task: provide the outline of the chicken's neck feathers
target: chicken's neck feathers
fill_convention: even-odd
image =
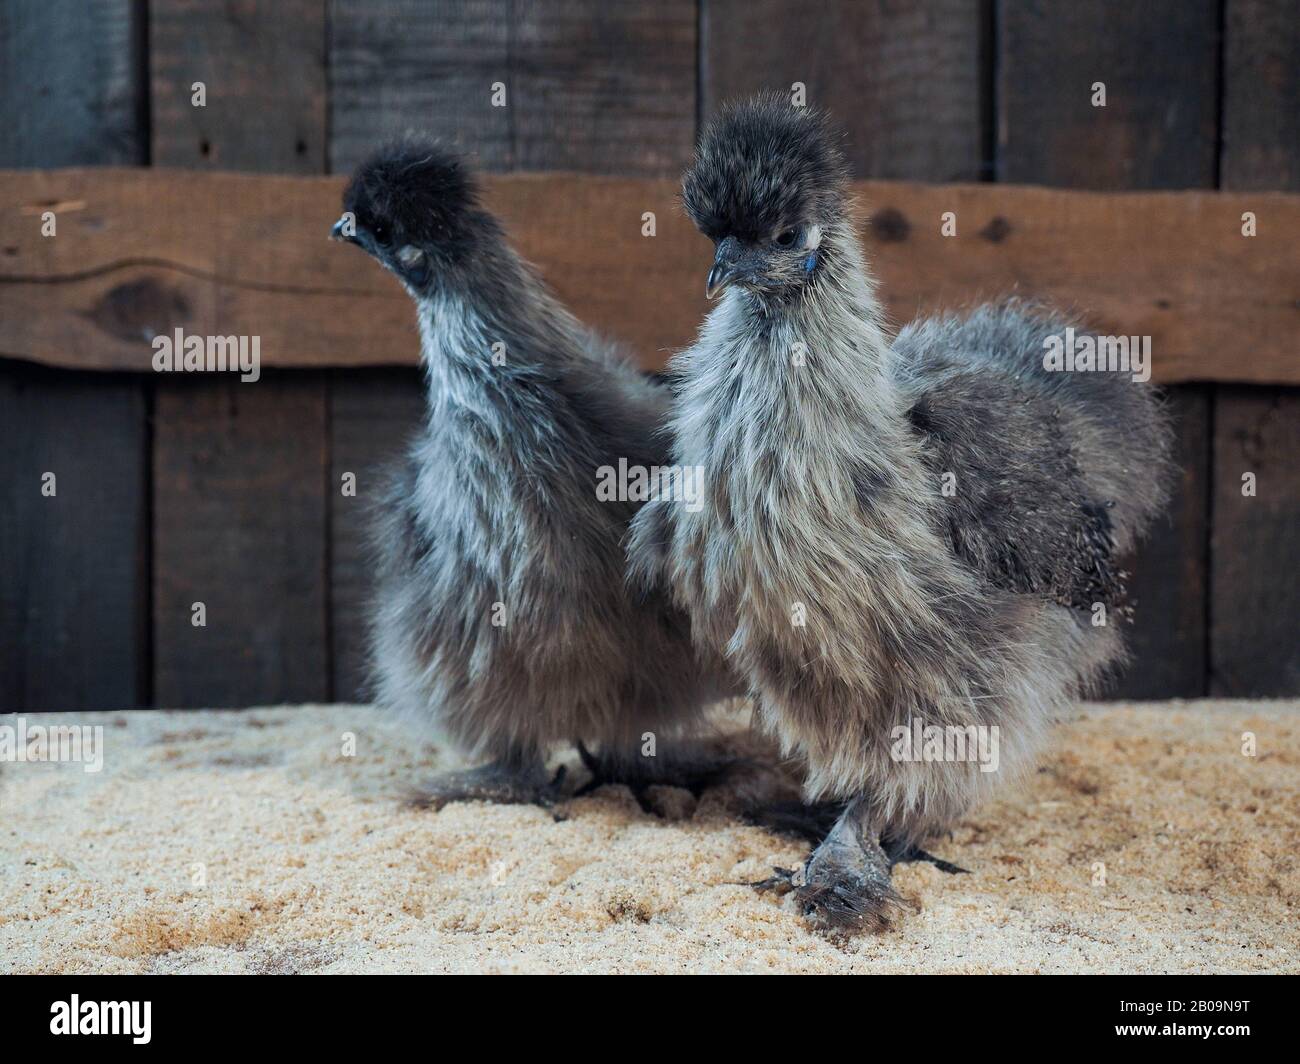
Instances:
[[[426,424],[431,438],[445,440],[457,453],[508,452],[533,475],[560,480],[594,477],[594,468],[622,456],[640,462],[653,443],[651,433],[663,415],[664,396],[597,337],[587,331],[545,287],[532,268],[503,242],[492,253],[479,256],[469,272],[445,277],[416,300],[427,393]]]
[[[907,466],[911,440],[903,398],[896,384],[886,323],[859,244],[846,223],[826,228],[818,276],[798,296],[778,302],[743,290],[729,290],[704,324],[698,342],[675,360],[687,401],[679,404],[676,425],[678,439],[698,437],[705,424],[728,412],[774,440],[784,437],[783,447],[815,446],[824,456],[839,449],[852,450],[855,462],[863,458],[857,441],[874,439],[882,461]]]
[[[450,406],[482,412],[485,404],[512,406],[540,401],[567,383],[581,381],[592,358],[583,328],[544,286],[531,268],[504,241],[484,250],[468,267],[441,278],[429,291],[417,294],[417,312],[431,417],[435,419]]]

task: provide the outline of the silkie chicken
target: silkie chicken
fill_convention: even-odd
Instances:
[[[480,206],[475,182],[461,159],[432,144],[406,140],[383,148],[360,167],[347,187],[335,237],[358,245],[399,278],[416,304],[428,396],[427,420],[383,498],[373,539],[379,564],[371,638],[376,700],[431,722],[481,767],[442,776],[422,789],[421,799],[431,807],[462,799],[548,803],[560,795],[559,778],[548,780],[543,761],[556,744],[576,742],[600,778],[634,783],[669,775],[672,757],[641,758],[641,736],[653,732],[658,746],[689,729],[707,704],[732,692],[732,682],[718,659],[704,662],[694,648],[687,619],[661,595],[632,595],[624,581],[624,537],[639,502],[598,499],[598,471],[621,460],[649,467],[664,459],[654,432],[665,412],[665,392],[587,331],[560,305],[508,243],[497,220]]]
[[[1169,434],[1154,392],[1124,374],[1048,372],[1043,343],[1073,323],[1015,304],[982,307],[969,316],[913,323],[890,342],[850,215],[846,166],[825,116],[767,95],[728,107],[706,127],[683,183],[684,209],[717,248],[706,291],[718,297],[693,346],[674,357],[673,462],[703,468],[703,507],[688,509],[668,499],[655,499],[637,514],[628,546],[631,579],[672,590],[703,646],[726,655],[751,691],[757,722],[805,767],[805,800],[838,818],[800,870],[781,873],[815,924],[880,928],[905,907],[890,881],[893,862],[920,854],[921,840],[949,829],[997,783],[1029,764],[1050,722],[1122,657],[1120,555],[1130,548],[1163,505]],[[996,772],[984,758],[921,758],[906,740],[919,725],[965,741],[997,736]]]

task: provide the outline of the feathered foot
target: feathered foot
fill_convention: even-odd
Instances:
[[[474,769],[443,774],[413,791],[407,801],[414,808],[439,810],[448,803],[459,801],[481,801],[500,804],[535,804],[548,809],[563,797],[562,784],[566,771],[562,765],[549,780],[540,760],[521,763],[513,758],[490,763]]]
[[[602,750],[594,755],[582,742],[577,742],[577,750],[592,778],[574,792],[574,797],[584,796],[607,783],[627,786],[644,812],[655,813],[647,792],[651,786],[682,787],[698,798],[706,789],[722,782],[737,763],[737,759],[712,753],[702,748],[692,748],[688,753],[651,758]]]
[[[780,893],[795,892],[805,916],[814,924],[835,931],[880,931],[889,927],[891,920],[907,911],[908,906],[892,885],[890,876],[891,862],[881,847],[878,834],[868,826],[866,802],[859,798],[848,805],[830,831],[798,871],[775,869],[776,876],[751,885],[760,890],[773,890]]]

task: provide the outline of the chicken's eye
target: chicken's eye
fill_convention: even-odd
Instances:
[[[371,227],[372,234],[376,241],[381,244],[387,244],[389,232],[387,226],[380,222],[376,222]]]
[[[776,239],[777,246],[785,247],[789,247],[793,245],[797,238],[798,234],[796,229],[788,229],[780,234]]]

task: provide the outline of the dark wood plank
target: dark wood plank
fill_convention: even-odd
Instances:
[[[138,377],[101,378],[79,373],[55,372],[0,359],[0,709],[7,711],[115,709],[145,704],[149,698],[147,515],[147,385]],[[90,0],[82,5],[18,0],[0,6],[0,166],[26,168],[145,162],[148,138],[142,124],[144,93],[141,6],[131,0]],[[75,260],[87,234],[73,209],[48,202],[27,213],[8,202],[0,240],[0,261],[16,270],[57,246]],[[45,319],[36,296],[18,311],[36,329]],[[57,236],[41,236],[42,210],[56,211]],[[39,489],[43,472],[55,473],[57,495],[45,498]]]
[[[513,129],[515,166],[521,169],[559,169],[591,173],[678,177],[692,155],[695,131],[697,14],[695,0],[662,0],[654,4],[611,4],[604,0],[556,0],[550,3],[516,5],[510,69],[515,87]]]
[[[144,390],[135,378],[65,372],[5,361],[0,362],[0,711],[120,709],[142,705],[148,698],[147,664],[146,495],[147,446]],[[43,494],[46,474],[53,474],[54,496]]]
[[[1215,461],[1212,545],[1211,654],[1211,693],[1233,697],[1294,696],[1300,689],[1300,575],[1295,560],[1300,557],[1300,477],[1295,458],[1300,452],[1300,393],[1220,387],[1214,437]],[[1243,495],[1243,476],[1254,474],[1255,496]]]
[[[855,175],[864,178],[946,181],[979,179],[983,143],[982,56],[984,5],[975,0],[924,0],[906,5],[883,0],[835,0],[815,5],[794,4],[781,0],[701,0],[702,111],[706,116],[724,102],[765,88],[789,93],[795,81],[806,85],[807,103],[828,108],[849,134],[846,146]]]
[[[1193,385],[1170,389],[1167,408],[1174,419],[1179,470],[1167,511],[1136,556],[1124,562],[1131,575],[1127,596],[1134,615],[1128,641],[1134,662],[1107,693],[1131,699],[1195,698],[1205,694],[1208,513],[1206,504],[1209,470],[1211,388]]]
[[[1293,0],[1226,0],[1221,175],[1222,188],[1237,190],[1264,189],[1300,190],[1300,12]]]
[[[998,4],[998,179],[1092,189],[1144,189],[1212,187],[1216,171],[1218,6],[1215,0],[1163,0],[1126,6],[1090,0],[1067,4],[1027,0]],[[1169,405],[1179,419],[1179,484],[1168,515],[1128,563],[1135,616],[1129,639],[1135,660],[1110,691],[1118,697],[1153,698],[1203,695],[1206,689],[1208,485],[1208,398],[1203,389],[1173,389]],[[1168,243],[1162,253],[1171,264],[1181,257],[1173,242],[1187,235],[1139,223],[1144,239]],[[1212,340],[1205,334],[1182,339],[1191,351],[1205,351]],[[1151,327],[1133,331],[1153,335],[1153,356],[1158,362],[1163,345]],[[1105,85],[1106,106],[1093,106],[1093,85]],[[1169,308],[1177,298],[1161,297],[1151,309]],[[1109,254],[1095,247],[1087,257],[1110,260]],[[1231,255],[1250,257],[1238,240]],[[1088,296],[1080,294],[1077,306],[1089,310]],[[1225,238],[1232,218],[1224,216]]]
[[[179,375],[158,380],[154,448],[154,569],[155,697],[160,705],[172,707],[226,706],[322,700],[328,696],[324,482],[327,474],[324,381],[320,375],[264,375],[256,384]],[[206,627],[192,624],[194,603],[205,604]]]
[[[506,85],[508,103],[512,95],[510,55],[511,0],[332,0],[329,19],[330,121],[329,163],[332,171],[352,170],[381,140],[413,130],[431,133],[471,154],[481,167],[506,170],[514,165],[513,126],[516,112],[510,107],[492,107],[492,86],[499,81]]]
[[[0,165],[8,167],[53,167],[93,164],[131,165],[145,162],[147,146],[142,120],[145,86],[139,74],[143,61],[143,25],[140,17],[141,5],[133,0],[58,0],[9,0],[0,6]]]
[[[325,167],[325,86],[326,0],[240,0],[236,3],[213,3],[208,0],[151,0],[149,26],[153,117],[152,156],[154,165],[275,172],[320,173]],[[206,106],[193,106],[193,86],[200,81],[206,87]]]
[[[264,364],[285,367],[414,364],[418,351],[410,300],[397,282],[354,249],[329,243],[326,234],[338,211],[343,179],[151,170],[0,172],[0,221],[5,233],[0,256],[0,351],[54,364],[148,370],[152,336],[179,326],[202,333],[261,335]],[[869,256],[890,315],[904,322],[923,309],[950,308],[1015,292],[1087,311],[1105,331],[1152,336],[1157,380],[1300,381],[1300,361],[1295,358],[1294,232],[1300,231],[1300,196],[1277,193],[1091,193],[996,185],[926,185],[862,181],[855,184]],[[702,279],[713,253],[680,209],[677,181],[552,173],[488,176],[484,199],[502,217],[513,240],[579,318],[629,346],[649,369],[662,365],[670,350],[690,342],[707,308]],[[43,240],[26,220],[48,201],[66,201],[69,224],[78,227],[77,243]],[[1251,242],[1240,237],[1240,213],[1247,208],[1265,213],[1269,222]],[[938,219],[950,209],[960,219],[956,238],[942,236]],[[641,237],[640,216],[645,209],[657,212],[657,237]],[[25,310],[38,299],[44,311],[37,319]]]
[[[327,384],[320,374],[270,374],[254,383],[190,375],[159,378],[154,446],[155,695],[160,705],[223,706],[325,699],[329,693],[327,533]],[[154,161],[177,167],[322,173],[326,154],[326,0],[246,0],[218,5],[191,0],[155,0],[150,9]],[[311,219],[321,236],[302,249],[309,257],[296,263],[284,256],[284,218],[301,210],[285,177],[266,177],[278,207],[257,221],[247,200],[212,201],[190,217],[180,259],[151,222],[143,222],[150,261],[206,262],[199,274],[164,267],[112,272],[97,329],[149,339],[159,323],[192,333],[260,337],[263,355],[309,347],[311,327],[283,329],[274,294],[287,285],[315,286],[314,262],[330,249],[324,237],[331,210]],[[273,243],[264,260],[277,280],[248,290],[258,304],[231,319],[224,291],[211,280],[240,272],[256,230]],[[182,198],[191,175],[158,174],[160,185]],[[206,83],[207,107],[191,107],[191,84]],[[192,603],[206,604],[207,628],[191,626]],[[172,213],[155,202],[154,218]]]
[[[999,180],[1081,188],[1135,188],[1164,189],[1213,186],[1215,174],[1219,3],[1215,0],[1145,0],[1141,3],[1116,3],[1111,0],[1015,0],[999,4]],[[1092,106],[1092,85],[1105,83],[1106,107]]]
[[[335,170],[350,170],[384,138],[414,130],[435,134],[466,152],[487,170],[562,169],[605,174],[675,175],[689,158],[694,132],[697,15],[693,0],[669,0],[654,5],[610,4],[602,0],[557,0],[543,4],[519,4],[506,0],[416,1],[408,0],[334,0],[330,20],[331,164]],[[504,106],[493,105],[496,85],[504,87]]]
[[[1300,587],[1293,561],[1300,548],[1300,398],[1297,388],[1216,388],[1214,414],[1214,494],[1210,620],[1210,685],[1213,693],[1234,696],[1294,696],[1300,692]],[[1289,0],[1227,0],[1221,180],[1225,190],[1300,189],[1300,20]],[[1241,479],[1244,472],[1255,472],[1257,496],[1243,497]],[[1263,205],[1257,212],[1259,227],[1266,232],[1277,221]],[[1254,249],[1258,237],[1242,241]]]
[[[331,525],[330,555],[333,698],[337,701],[360,701],[368,697],[367,680],[366,618],[373,587],[368,533],[380,484],[386,467],[399,461],[426,412],[421,374],[412,369],[390,370],[366,370],[331,378],[330,427],[331,450],[330,499]],[[355,477],[355,495],[344,495],[344,476],[350,473]]]

